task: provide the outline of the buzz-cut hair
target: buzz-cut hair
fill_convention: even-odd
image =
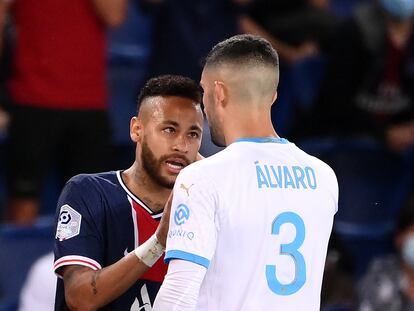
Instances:
[[[205,67],[215,66],[224,64],[247,65],[273,67],[277,70],[279,66],[279,58],[276,51],[267,40],[261,37],[252,35],[242,34],[244,35],[237,35],[216,44],[209,53],[205,61]]]
[[[171,96],[176,96],[191,99],[196,103],[200,104],[202,96],[201,88],[197,83],[190,78],[178,75],[162,75],[149,79],[142,88],[138,96],[137,101],[137,106],[138,110],[142,103],[146,98],[160,96],[164,97]]]

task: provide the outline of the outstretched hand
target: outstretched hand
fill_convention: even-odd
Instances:
[[[156,235],[158,240],[161,245],[166,246],[166,241],[168,233],[169,227],[169,222],[171,207],[173,197],[173,193],[172,191],[166,203],[163,211],[163,215],[158,226],[156,231]]]

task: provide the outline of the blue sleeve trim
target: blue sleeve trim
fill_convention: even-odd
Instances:
[[[201,256],[200,256],[190,253],[184,251],[176,250],[169,250],[171,251],[167,251],[164,260],[167,265],[171,259],[180,259],[192,262],[205,267],[207,270],[211,261],[207,259]]]

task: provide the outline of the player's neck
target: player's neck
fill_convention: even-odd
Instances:
[[[134,165],[129,168],[122,173],[122,177],[126,185],[130,191],[147,205],[153,212],[157,212],[162,211],[170,193],[171,189],[163,187],[156,183],[153,179],[148,176],[148,174],[141,169],[137,169],[137,165],[135,162]]]
[[[256,115],[252,114],[248,116],[244,115],[230,119],[230,120],[225,122],[224,133],[227,146],[228,145],[241,138],[248,138],[271,137],[279,137],[276,132],[272,124],[270,116],[264,115]]]

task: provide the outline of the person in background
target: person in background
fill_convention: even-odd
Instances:
[[[414,310],[414,196],[411,196],[400,211],[397,222],[394,238],[394,242],[397,253],[373,260],[366,274],[360,281],[358,288],[359,304],[358,311],[409,311]]]
[[[261,36],[267,39],[278,52],[282,65],[290,65],[305,59],[330,50],[331,41],[337,22],[335,17],[329,11],[329,0],[281,0],[277,1],[267,0],[256,0],[250,4],[241,19],[241,26],[242,32]]]
[[[352,17],[341,26],[335,37],[334,47],[328,61],[325,78],[322,83],[321,90],[314,108],[309,117],[310,122],[303,122],[304,128],[302,132],[312,136],[329,136],[345,138],[366,138],[377,141],[392,150],[398,152],[403,152],[414,146],[414,70],[412,65],[414,61],[414,34],[413,30],[414,0],[379,0],[365,3],[356,8]]]
[[[204,58],[211,46],[226,38],[239,33],[239,17],[241,11],[251,0],[137,0],[147,10],[151,13],[154,19],[153,45],[148,70],[148,75],[153,76],[161,74],[179,74],[187,76],[195,80],[199,78],[202,70]]]
[[[97,172],[107,168],[110,160],[111,134],[107,113],[106,74],[106,27],[115,27],[123,21],[128,0],[80,0],[66,1],[44,0],[11,0],[0,2],[0,33],[3,33],[6,16],[10,15],[15,31],[13,46],[13,62],[8,87],[12,103],[10,109],[10,122],[8,135],[7,188],[7,221],[18,224],[30,224],[35,220],[39,211],[39,199],[45,177],[54,165],[59,166],[63,181],[80,172]]]
[[[57,279],[52,270],[54,256],[53,252],[50,252],[35,261],[29,271],[20,296],[19,311],[28,311],[32,310],[43,311],[48,311],[53,310],[56,288]]]

